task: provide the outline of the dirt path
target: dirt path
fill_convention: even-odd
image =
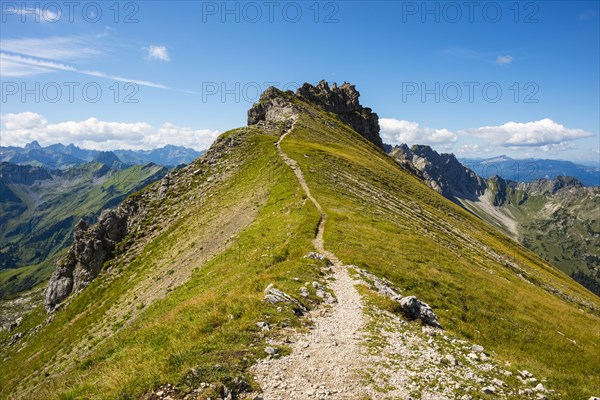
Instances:
[[[306,195],[322,215],[316,237],[313,242],[316,251],[324,255],[333,263],[332,268],[334,281],[329,285],[338,301],[328,310],[322,310],[310,316],[314,324],[312,332],[293,338],[291,355],[277,359],[265,359],[253,368],[263,391],[264,400],[285,399],[329,398],[334,399],[356,399],[366,392],[362,386],[357,372],[362,367],[360,344],[363,339],[363,329],[365,322],[362,299],[354,286],[357,282],[349,276],[347,269],[334,254],[325,250],[323,236],[327,220],[327,216],[318,202],[312,195],[301,170],[296,162],[285,154],[281,148],[281,143],[293,129],[293,125],[280,138],[276,144],[278,153],[282,159],[293,171]]]

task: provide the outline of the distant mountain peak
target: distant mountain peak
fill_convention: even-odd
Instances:
[[[414,145],[409,149],[406,144],[402,144],[393,148],[390,155],[406,168],[427,182],[430,187],[451,200],[458,198],[466,198],[475,199],[485,191],[485,181],[468,168],[462,165],[457,159],[454,154],[448,153],[444,153],[440,154],[428,145]]]
[[[380,135],[379,116],[369,108],[362,106],[359,101],[360,94],[352,84],[345,82],[339,86],[334,82],[331,87],[326,81],[322,80],[315,86],[305,82],[295,93],[289,91],[283,92],[272,86],[264,91],[259,100],[248,112],[248,125],[254,125],[262,121],[280,121],[290,115],[299,111],[294,105],[292,99],[295,97],[306,101],[328,112],[334,113],[345,123],[351,127],[359,134],[379,147],[383,149],[383,143]]]
[[[114,152],[110,151],[100,151],[94,156],[93,161],[96,162],[101,163],[109,167],[116,167],[120,164],[122,164],[121,160],[116,156]]]
[[[24,148],[27,150],[42,149],[42,147],[37,140],[35,140],[31,142],[27,144],[26,144]]]

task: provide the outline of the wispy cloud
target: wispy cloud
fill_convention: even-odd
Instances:
[[[504,55],[502,56],[498,56],[496,59],[496,63],[501,65],[505,65],[509,64],[513,62],[513,57],[509,55]]]
[[[512,51],[500,51],[502,52],[494,51],[486,51],[484,52],[466,48],[458,47],[451,47],[442,50],[441,53],[448,56],[456,58],[466,59],[479,60],[490,62],[494,62],[497,64],[502,65],[511,64],[514,60],[514,56],[506,54]],[[501,55],[497,54],[501,53]]]
[[[56,143],[73,144],[86,148],[92,148],[102,150],[129,149],[150,149],[160,147],[169,144],[184,146],[199,150],[206,149],[218,137],[219,131],[207,129],[193,129],[189,127],[183,127],[167,122],[156,128],[145,122],[135,122],[129,123],[99,120],[93,117],[82,121],[66,121],[54,124],[49,123],[46,118],[39,114],[31,112],[0,115],[1,131],[3,141],[2,145],[13,146],[22,146],[34,140],[45,146]]]
[[[32,57],[58,61],[78,61],[103,55],[104,51],[98,46],[98,42],[81,36],[65,37],[31,38],[7,39],[0,39],[0,47],[3,51]]]
[[[120,76],[104,72],[77,67],[72,64],[84,61],[92,61],[108,54],[99,40],[109,35],[110,28],[107,27],[103,33],[93,37],[81,36],[62,36],[43,38],[36,38],[0,39],[0,77],[4,78],[15,77],[21,78],[61,71],[76,73],[84,75],[124,82],[130,82],[143,86],[164,89],[171,89],[166,85],[150,81]],[[157,58],[161,53],[161,49],[155,51]],[[169,57],[165,47],[163,56]]]
[[[147,58],[150,60],[156,60],[166,62],[170,62],[170,58],[168,50],[165,46],[160,46],[150,45],[149,47],[145,48],[144,48],[147,52]]]
[[[11,77],[20,77],[33,75],[43,73],[61,71],[71,72],[96,77],[109,79],[121,82],[129,82],[144,86],[163,89],[170,89],[168,86],[158,83],[145,80],[134,79],[110,74],[98,71],[80,69],[71,65],[38,59],[29,57],[25,57],[4,53],[0,53],[0,75],[2,78]]]

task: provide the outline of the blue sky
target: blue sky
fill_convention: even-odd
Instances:
[[[42,145],[60,142],[91,148],[151,148],[170,143],[205,149],[219,133],[246,124],[246,111],[269,84],[294,89],[303,82],[353,82],[361,93],[361,101],[380,115],[383,140],[389,143],[422,143],[465,157],[489,157],[502,154],[518,157],[556,158],[590,162],[599,160],[600,32],[598,2],[369,2],[349,1],[327,2],[202,2],[198,1],[82,2],[2,2],[1,69],[2,85],[2,145],[22,145],[36,138]]]

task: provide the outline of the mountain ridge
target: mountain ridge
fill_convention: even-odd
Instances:
[[[556,159],[539,159],[535,158],[519,159],[515,159],[503,155],[490,158],[460,158],[461,163],[467,166],[483,178],[488,179],[495,175],[499,175],[504,179],[522,182],[530,182],[539,179],[553,179],[558,176],[573,176],[579,180],[587,186],[600,186],[600,168],[598,164],[590,165],[578,164],[571,161]]]
[[[360,394],[461,397],[535,398],[538,393],[547,397],[579,398],[595,394],[594,372],[599,365],[594,353],[600,309],[597,298],[532,253],[426,186],[335,114],[292,94],[272,89],[260,105],[266,119],[223,134],[203,156],[124,201],[137,203],[124,239],[115,245],[115,255],[88,286],[68,297],[50,316],[40,307],[11,332],[0,332],[3,371],[1,394],[27,398],[111,398],[118,397],[141,398],[252,398],[258,393],[285,393],[294,398],[322,395],[343,399]],[[349,357],[337,357],[331,369],[309,360],[324,360],[310,348],[338,348],[341,356],[351,349],[373,368],[359,375]],[[401,299],[433,309],[444,330],[425,326],[405,311]],[[284,365],[297,365],[311,365],[293,380],[284,371]],[[321,236],[335,269],[323,254],[314,254],[314,240]],[[261,361],[267,364],[263,376],[253,373]],[[442,378],[435,383],[425,377],[435,372]],[[411,360],[397,369],[393,360]],[[276,146],[295,164],[287,164]],[[300,379],[312,375],[311,387]],[[309,312],[297,313],[299,302]],[[343,379],[333,381],[329,369]],[[389,370],[396,381],[384,377]]]
[[[167,145],[160,148],[148,150],[125,150],[121,149],[110,151],[105,151],[79,148],[73,144],[65,145],[60,143],[42,147],[36,140],[22,147],[10,146],[0,146],[0,162],[9,162],[13,164],[41,166],[51,169],[65,169],[90,162],[101,162],[116,168],[121,164],[130,165],[147,164],[151,162],[158,165],[174,167],[191,162],[202,153],[192,149],[181,146]]]

